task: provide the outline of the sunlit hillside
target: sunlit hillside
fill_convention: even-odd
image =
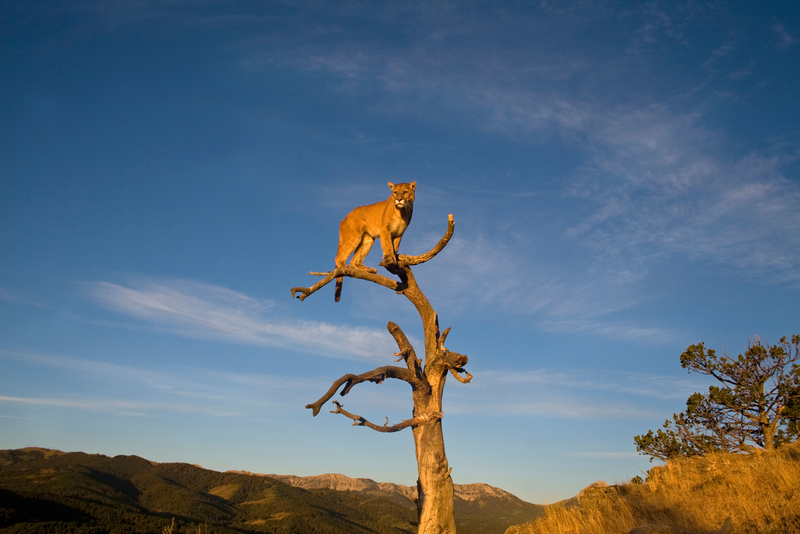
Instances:
[[[675,531],[701,534],[718,532],[728,516],[732,517],[732,533],[741,534],[796,534],[800,533],[800,445],[784,446],[775,452],[751,455],[715,454],[703,457],[683,458],[653,468],[645,484],[626,484],[591,489],[583,495],[578,506],[555,505],[548,507],[544,516],[533,522],[509,528],[506,534],[604,534],[625,533],[642,524],[658,524],[673,527]]]

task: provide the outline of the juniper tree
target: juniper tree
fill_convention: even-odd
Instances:
[[[682,368],[713,377],[719,382],[720,386],[710,386],[707,394],[695,393],[687,399],[686,410],[665,421],[662,428],[633,438],[639,453],[661,460],[667,460],[674,457],[700,455],[717,451],[750,453],[760,451],[770,451],[784,443],[797,441],[800,436],[800,367],[797,363],[800,358],[800,335],[793,335],[790,341],[784,336],[776,345],[771,345],[756,337],[749,341],[745,352],[734,358],[724,352],[721,356],[701,343],[689,346],[680,358]]]

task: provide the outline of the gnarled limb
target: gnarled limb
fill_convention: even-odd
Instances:
[[[417,356],[413,347],[400,327],[395,323],[390,321],[387,326],[389,331],[395,339],[401,352],[394,354],[399,357],[396,361],[405,360],[407,366],[410,372],[414,373],[420,386],[418,389],[423,391],[427,395],[431,393],[431,387],[425,374],[422,367],[422,363]]]
[[[442,361],[446,367],[457,380],[462,383],[469,383],[473,376],[463,368],[468,362],[468,357],[465,355],[449,351],[445,348],[444,350]],[[467,376],[461,377],[459,373],[463,373]]]
[[[463,368],[451,368],[450,371],[453,376],[461,383],[468,383],[472,380],[472,375]],[[458,374],[462,372],[466,374],[465,378]]]
[[[439,339],[438,344],[439,351],[444,351],[444,345],[451,328],[449,327],[444,330]]]
[[[396,323],[391,321],[387,324],[387,328],[396,341],[400,350],[401,351],[394,356],[401,356],[406,362],[410,370],[420,369],[421,363],[417,357],[415,351],[402,330]]]
[[[417,265],[428,261],[437,255],[447,244],[451,238],[454,232],[454,219],[452,214],[448,214],[448,227],[444,236],[440,240],[429,252],[416,256],[399,255],[398,260],[400,264],[408,266]]]
[[[291,289],[292,298],[297,297],[302,301],[309,296],[326,285],[339,276],[345,276],[367,280],[399,292],[403,291],[405,288],[403,283],[378,274],[369,272],[364,270],[349,266],[344,266],[325,273],[311,272],[310,275],[324,276],[326,277],[310,287],[295,287]],[[300,296],[295,294],[300,292]]]
[[[393,366],[384,366],[358,375],[352,374],[348,374],[343,376],[334,382],[327,392],[317,401],[311,404],[306,405],[305,408],[313,410],[313,415],[316,416],[319,412],[322,405],[330,399],[344,383],[345,386],[339,395],[344,396],[349,393],[353,386],[366,381],[374,382],[379,384],[388,378],[392,378],[405,381],[410,384],[413,390],[419,389],[422,385],[413,372],[404,368]]]
[[[353,426],[365,426],[379,432],[396,432],[408,427],[421,423],[423,421],[415,417],[408,420],[404,420],[400,423],[388,427],[388,417],[385,424],[381,426],[372,423],[361,416],[349,412],[343,409],[342,405],[337,401],[333,401],[337,408],[329,413],[341,414],[353,420],[354,420]]]

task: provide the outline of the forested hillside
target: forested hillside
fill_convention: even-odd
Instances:
[[[175,519],[175,533],[206,531],[217,534],[267,533],[286,534],[299,532],[324,534],[353,533],[375,533],[398,534],[414,532],[415,511],[388,501],[328,490],[308,491],[290,486],[268,477],[216,472],[183,463],[157,464],[135,456],[110,457],[80,453],[65,453],[40,449],[0,451],[0,531],[6,533],[160,533]]]
[[[45,449],[0,450],[0,533],[72,533],[76,534],[123,533],[161,533],[175,519],[174,534],[203,532],[215,534],[282,533],[334,534],[357,533],[399,534],[416,532],[416,509],[414,503],[401,493],[386,490],[391,484],[378,484],[366,479],[358,479],[365,487],[350,485],[355,480],[333,474],[344,486],[298,488],[269,476],[238,472],[218,472],[183,463],[158,464],[136,456],[107,456],[77,452],[69,453]],[[459,486],[461,493],[456,497],[455,516],[459,534],[502,534],[510,525],[532,520],[540,515],[544,507],[527,503],[503,491],[484,484]],[[285,477],[300,485],[302,480],[297,477]]]

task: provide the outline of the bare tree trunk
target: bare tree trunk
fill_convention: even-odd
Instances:
[[[406,363],[406,368],[391,366],[378,368],[360,375],[346,375],[335,381],[326,394],[316,402],[307,406],[316,417],[323,405],[343,386],[340,395],[344,396],[357,384],[367,381],[379,383],[387,378],[401,379],[411,386],[414,406],[412,419],[393,425],[377,425],[360,416],[346,411],[340,403],[333,401],[337,408],[331,412],[344,415],[353,420],[355,426],[365,426],[381,432],[395,432],[410,426],[413,432],[418,466],[418,534],[455,534],[453,514],[453,484],[445,452],[442,428],[442,397],[448,372],[464,384],[473,377],[463,369],[468,360],[467,356],[447,350],[444,346],[450,328],[440,333],[437,314],[418,286],[410,267],[432,259],[446,245],[453,233],[454,225],[452,214],[448,219],[448,229],[445,235],[431,251],[419,256],[399,255],[397,266],[386,266],[389,271],[399,277],[399,282],[383,276],[350,267],[340,267],[325,273],[310,273],[326,277],[310,288],[294,287],[291,294],[303,300],[337,277],[342,276],[365,279],[390,288],[406,296],[418,311],[423,324],[425,347],[425,361],[420,361],[404,333],[395,323],[390,322],[387,327],[401,350],[394,355]]]
[[[431,424],[417,426],[413,430],[415,440],[418,469],[418,498],[417,505],[419,521],[418,533],[456,533],[453,512],[453,482],[445,453],[441,419]]]

